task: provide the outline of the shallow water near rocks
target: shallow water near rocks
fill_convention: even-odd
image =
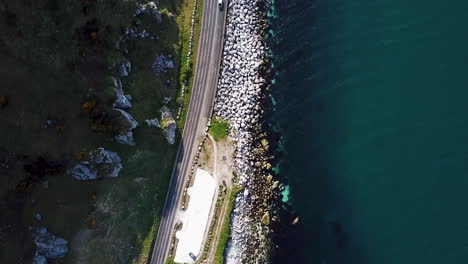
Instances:
[[[288,179],[292,207],[300,216],[300,222],[292,228],[288,218],[284,219],[276,241],[278,248],[274,263],[357,263],[361,264],[420,263],[466,263],[468,259],[466,238],[468,234],[468,214],[464,208],[468,202],[468,139],[468,115],[466,66],[468,39],[467,3],[462,1],[443,3],[439,1],[405,1],[282,0],[275,3],[278,15],[272,28],[276,36],[270,40],[275,57],[276,81],[272,90],[276,103],[273,122],[280,124],[280,132],[285,139],[280,175]]]

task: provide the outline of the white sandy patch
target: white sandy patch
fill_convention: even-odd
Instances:
[[[174,261],[178,263],[190,263],[194,262],[188,253],[193,253],[197,258],[200,253],[205,233],[208,226],[208,220],[216,188],[216,183],[212,176],[206,171],[201,169],[197,169],[193,185],[187,192],[190,197],[189,204],[182,220],[183,224],[182,229],[176,233],[176,236],[179,240],[175,254]]]

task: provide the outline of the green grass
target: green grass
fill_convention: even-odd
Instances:
[[[142,15],[140,26],[159,38],[128,41],[125,46],[129,53],[124,55],[132,62],[132,71],[128,77],[122,79],[124,91],[133,97],[133,107],[129,111],[141,125],[133,132],[137,146],[131,147],[115,143],[110,135],[93,133],[90,129],[88,117],[80,114],[81,104],[89,93],[100,98],[100,103],[111,109],[115,96],[109,82],[110,73],[106,68],[113,62],[120,62],[124,56],[114,49],[114,44],[122,28],[130,25],[135,7],[134,1],[90,1],[95,3],[87,15],[82,14],[82,1],[70,0],[47,0],[28,7],[20,1],[10,1],[0,7],[0,19],[8,23],[0,23],[2,50],[0,54],[0,76],[2,80],[0,95],[8,96],[9,105],[0,110],[0,123],[8,129],[0,130],[0,135],[4,140],[0,144],[0,160],[10,160],[10,171],[0,179],[0,193],[2,200],[7,192],[13,192],[18,179],[24,177],[23,165],[31,160],[16,160],[9,157],[28,157],[32,160],[43,155],[49,160],[64,162],[66,166],[70,165],[79,151],[90,151],[100,146],[116,152],[121,156],[123,168],[118,178],[100,181],[83,182],[75,180],[68,175],[46,176],[50,188],[34,187],[27,201],[21,201],[20,210],[13,208],[16,214],[10,214],[10,208],[0,207],[1,211],[12,216],[4,219],[14,225],[7,239],[0,241],[0,263],[11,263],[10,259],[20,259],[27,251],[34,252],[34,247],[26,237],[28,226],[34,225],[33,212],[39,211],[43,217],[42,224],[58,235],[70,241],[70,251],[60,263],[147,263],[157,231],[177,148],[167,143],[160,130],[146,126],[143,120],[160,116],[163,96],[177,98],[180,90],[180,74],[184,72],[188,83],[192,83],[193,64],[187,58],[193,0],[160,0],[158,5],[163,15],[163,23],[159,24],[150,16]],[[175,67],[166,73],[157,75],[152,72],[151,63],[154,57],[161,54],[172,56]],[[97,41],[84,40],[81,29],[95,18],[98,24]],[[57,132],[54,128],[46,129],[44,125],[48,119],[57,120],[66,127],[63,132]],[[182,130],[191,93],[187,91],[184,101],[184,113],[178,124]],[[192,59],[196,56],[200,26],[196,23]],[[86,220],[90,217],[98,223],[95,229],[89,229]],[[196,21],[200,22],[203,2],[199,0]],[[169,106],[175,112],[179,107],[174,99]],[[96,202],[90,199],[93,193],[97,194]],[[90,209],[93,203],[97,204],[98,210]]]
[[[167,259],[165,264],[177,264],[172,260],[174,259]]]
[[[0,220],[0,226],[13,224],[12,233],[0,240],[0,263],[11,263],[34,251],[34,246],[28,237],[28,227],[35,224],[32,214],[39,211],[43,217],[42,224],[54,233],[70,241],[70,251],[60,263],[147,263],[157,231],[177,147],[166,142],[160,129],[146,127],[144,119],[159,117],[163,96],[177,97],[179,87],[179,51],[180,28],[174,19],[163,15],[163,23],[159,24],[148,16],[142,16],[142,26],[159,38],[154,40],[146,39],[126,42],[129,53],[124,55],[132,62],[132,72],[123,81],[124,91],[133,96],[133,107],[129,111],[141,125],[133,133],[137,146],[131,147],[115,143],[111,135],[94,133],[90,129],[89,118],[81,114],[81,104],[89,93],[100,98],[100,103],[111,110],[115,96],[109,81],[110,73],[106,68],[111,61],[120,62],[123,56],[114,49],[114,43],[122,28],[130,25],[135,8],[134,1],[98,1],[86,16],[81,13],[83,1],[67,0],[48,0],[29,6],[19,1],[10,1],[0,7],[0,18],[10,20],[8,25],[0,22],[2,50],[0,54],[0,76],[2,80],[0,95],[8,96],[9,105],[0,110],[0,123],[8,129],[0,130],[0,135],[4,140],[0,144],[0,160],[10,159],[10,170],[0,180],[0,198],[4,199],[6,193],[13,193],[18,180],[24,177],[23,165],[40,156],[70,166],[79,151],[87,152],[101,146],[118,153],[122,160],[123,168],[118,178],[100,181],[79,182],[68,175],[45,176],[49,184],[48,190],[37,185],[18,206],[21,210],[0,207],[8,217]],[[173,56],[175,68],[164,74],[156,75],[151,70],[151,60],[160,53]],[[96,18],[99,25],[97,41],[84,40],[77,32],[88,22]],[[169,12],[178,15],[182,10],[182,0],[160,0],[160,4]],[[63,132],[44,127],[48,119],[57,120],[66,127]],[[87,217],[97,222],[96,229],[88,229]],[[28,160],[17,160],[9,157],[29,156]],[[97,195],[96,201],[91,201],[92,192]],[[171,110],[177,109],[176,103],[172,101]],[[93,203],[97,204],[97,210],[90,208]],[[183,0],[188,3],[194,0]]]
[[[209,130],[209,132],[213,137],[215,141],[219,141],[227,138],[229,131],[229,122],[218,117],[213,117],[212,119],[211,126]]]
[[[93,1],[85,13],[83,3],[86,1],[66,0],[48,0],[27,4],[22,1],[12,1],[4,2],[0,8],[0,19],[7,23],[0,23],[2,49],[12,56],[22,60],[56,70],[62,70],[66,68],[80,68],[84,62],[91,62],[102,63],[111,50],[119,34],[121,28],[126,26],[133,16],[136,4],[132,1]],[[90,37],[91,32],[97,33],[92,41]]]
[[[176,20],[181,29],[181,33],[179,47],[180,51],[179,52],[181,69],[180,70],[179,79],[180,85],[186,83],[183,100],[180,92],[176,101],[182,106],[181,116],[177,122],[178,128],[182,131],[185,125],[185,121],[190,101],[190,97],[193,84],[194,73],[195,69],[198,45],[201,27],[201,19],[202,17],[204,0],[198,0],[195,21],[194,36],[192,48],[192,55],[190,59],[186,56],[189,50],[190,28],[192,14],[194,2],[193,0],[185,0],[183,6],[183,11],[179,17]]]
[[[146,22],[150,27],[161,43],[155,46],[152,40],[140,40],[133,43],[130,50],[130,61],[137,62],[132,65],[134,69],[128,79],[127,83],[135,102],[140,102],[139,104],[135,104],[132,113],[137,120],[141,120],[160,116],[159,110],[162,106],[162,97],[169,97],[178,98],[181,86],[180,75],[184,70],[187,73],[186,65],[192,63],[187,62],[188,42],[190,35],[190,27],[191,15],[193,8],[193,0],[161,0],[159,6],[162,11],[165,27],[154,23],[154,20]],[[155,55],[161,53],[172,56],[175,66],[176,67],[165,74],[157,76],[152,72],[149,66]],[[159,222],[154,220],[145,239],[142,244],[137,263],[142,264],[147,263],[157,231]],[[177,113],[179,101],[172,101],[169,107],[173,110],[174,118]],[[154,159],[162,162],[169,172],[173,165],[173,160],[166,162],[159,159]],[[202,8],[202,1],[198,1],[197,22],[199,21]],[[184,117],[177,123],[180,132],[183,127]],[[170,156],[175,155],[171,148],[168,154]],[[189,99],[191,94],[187,93],[184,99]],[[187,75],[190,84],[193,76]],[[148,128],[146,130],[154,132],[154,129]],[[183,106],[188,107],[188,100]],[[195,43],[198,38],[195,33]],[[174,263],[171,259],[167,263]],[[156,212],[156,216],[159,217],[159,212]],[[159,147],[153,147],[156,149],[162,149]],[[167,186],[161,182],[161,186]],[[161,145],[168,145],[165,142]],[[158,197],[165,197],[164,194]],[[195,55],[191,55],[193,60]],[[157,194],[162,194],[162,192],[157,192]]]
[[[230,217],[233,210],[234,205],[234,201],[237,195],[241,190],[242,188],[238,186],[233,185],[233,189],[230,194],[226,211],[224,222],[222,227],[215,254],[214,264],[223,264],[224,262],[224,251],[226,247],[227,243],[229,239],[230,229]]]
[[[155,218],[153,225],[152,225],[148,234],[144,240],[142,244],[142,248],[139,257],[138,261],[134,262],[136,264],[144,264],[148,262],[149,258],[150,255],[153,249],[153,244],[156,238],[158,228],[159,224],[159,220]]]

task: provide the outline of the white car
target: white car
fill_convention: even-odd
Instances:
[[[218,0],[218,7],[221,9],[223,6],[223,0]]]

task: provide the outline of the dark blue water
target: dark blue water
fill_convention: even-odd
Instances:
[[[276,0],[271,39],[276,75],[272,93],[276,103],[272,121],[278,127],[283,139],[279,176],[287,178],[289,185],[289,209],[300,216],[299,224],[292,226],[286,216],[275,240],[278,246],[275,258],[276,263],[351,263],[368,264],[445,263],[456,264],[468,263],[468,3],[464,1],[346,0]]]

